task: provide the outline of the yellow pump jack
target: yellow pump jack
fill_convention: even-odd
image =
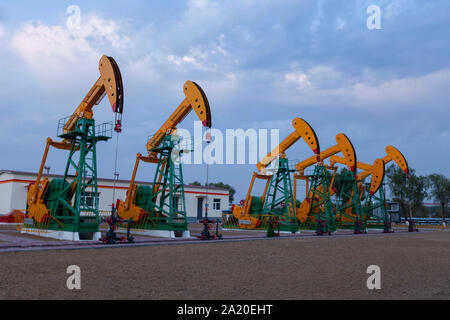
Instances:
[[[107,95],[110,104],[115,115],[115,131],[120,133],[124,97],[122,80],[120,71],[114,59],[103,55],[99,62],[100,76],[71,116],[59,121],[58,128],[58,137],[62,138],[62,141],[54,141],[48,138],[36,181],[29,188],[27,195],[27,205],[28,217],[38,223],[47,223],[49,229],[55,229],[62,234],[61,238],[77,240],[79,234],[93,233],[97,234],[99,221],[98,212],[97,169],[96,160],[96,142],[111,139],[113,124],[109,122],[96,127],[93,117],[93,107],[98,104]],[[70,151],[63,178],[50,180],[46,177],[42,179],[43,171],[49,150],[51,146],[55,148]],[[76,172],[74,174],[70,173],[71,168]],[[86,216],[94,217],[96,218],[86,218]]]
[[[100,76],[64,126],[63,131],[64,135],[74,130],[78,121],[83,118],[88,119],[93,119],[93,107],[101,102],[106,93],[111,106],[114,112],[122,114],[123,108],[123,95],[122,80],[116,63],[113,58],[104,55],[100,60],[99,65]],[[34,218],[37,221],[42,222],[49,214],[49,210],[44,203],[44,199],[50,180],[46,177],[41,181],[43,171],[50,146],[57,149],[70,150],[72,146],[72,142],[68,137],[59,142],[47,137],[46,145],[44,153],[35,183],[30,186],[27,195],[28,214],[30,218]],[[77,186],[76,180],[72,185],[69,198],[72,198]],[[120,118],[118,124],[120,127]]]
[[[339,153],[343,155],[346,160],[346,164],[349,170],[356,173],[357,163],[356,152],[349,138],[344,133],[339,133],[336,137],[337,144],[321,152],[318,157],[311,157],[296,164],[295,168],[296,172],[294,175],[294,194],[296,198],[298,180],[302,180],[306,182],[306,193],[304,201],[296,209],[296,216],[300,223],[304,224],[316,222],[318,225],[319,221],[326,224],[325,231],[329,233],[335,230],[335,224],[334,209],[332,206],[330,197],[335,193],[333,186],[335,175],[337,168],[332,165],[325,165],[323,161]],[[306,174],[305,169],[315,165],[313,174]],[[333,171],[332,176],[329,172],[329,169]],[[321,228],[320,235],[323,231]]]
[[[181,165],[173,161],[173,152],[175,148],[179,146],[179,138],[176,134],[177,125],[181,123],[193,109],[205,128],[211,128],[211,113],[209,103],[206,96],[201,87],[194,82],[188,80],[183,87],[185,98],[172,114],[148,141],[146,145],[148,154],[146,157],[138,152],[125,201],[117,200],[117,211],[120,218],[133,221],[133,228],[143,229],[149,232],[156,230],[162,231],[162,236],[171,231],[187,231],[187,225],[185,207],[184,189],[182,177]],[[153,163],[157,165],[152,187],[138,186],[135,182],[138,166],[141,161],[148,163]]]
[[[372,215],[372,211],[377,207],[381,207],[384,212],[385,231],[387,232],[390,227],[390,219],[388,216],[385,206],[385,201],[384,190],[380,189],[384,181],[385,171],[385,165],[393,161],[408,175],[408,164],[406,159],[400,151],[391,145],[385,148],[386,154],[383,158],[375,160],[373,164],[371,165],[361,162],[357,162],[357,167],[362,170],[357,176],[357,189],[359,192],[357,199],[361,200],[363,195],[367,194],[366,201],[366,205],[364,206],[363,219],[366,220]],[[352,209],[355,207],[350,204],[344,212],[346,213],[336,218],[344,222],[350,222],[354,220],[355,214]],[[346,165],[348,164],[347,159],[338,156],[334,156],[330,158],[330,163],[338,163]],[[371,181],[367,188],[364,183],[364,179],[371,177]],[[380,203],[375,208],[372,204],[372,197]],[[353,197],[349,197],[349,202],[353,201]],[[385,225],[389,222],[389,226]],[[380,195],[376,196],[377,192]]]
[[[259,229],[264,218],[271,218],[271,213],[264,209],[268,207],[267,201],[270,182],[274,179],[274,174],[267,174],[267,168],[276,160],[287,161],[285,152],[295,143],[301,138],[305,141],[310,149],[316,154],[320,153],[319,141],[312,127],[304,120],[300,118],[295,118],[292,123],[295,130],[287,137],[273,150],[260,161],[256,166],[258,171],[253,173],[249,188],[245,200],[241,201],[240,205],[233,205],[232,210],[232,214],[239,228],[244,229]],[[257,179],[265,181],[265,186],[263,194],[259,197],[251,195],[254,184]],[[294,202],[288,199],[283,201],[284,205],[287,206],[287,211],[295,218],[293,205],[288,204]],[[290,189],[290,180],[287,185]],[[292,195],[287,197],[292,197]]]

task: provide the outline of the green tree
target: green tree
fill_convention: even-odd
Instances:
[[[226,184],[222,182],[217,182],[219,183],[209,183],[209,186],[213,186],[215,187],[227,189],[229,192],[229,203],[232,203],[234,199],[234,196],[236,192],[234,188],[228,184]]]
[[[407,219],[410,210],[416,213],[423,210],[423,200],[428,196],[427,191],[429,184],[428,177],[421,176],[417,176],[414,169],[409,168],[409,180],[405,173],[396,165],[393,164],[387,168],[386,173],[388,180],[388,185],[393,197],[393,200],[399,202],[402,210],[402,211]]]
[[[232,203],[234,199],[234,196],[236,192],[234,188],[228,184],[222,183],[224,182],[219,182],[215,183],[211,182],[212,183],[208,183],[208,186],[216,187],[221,188],[227,189],[229,192],[229,202]],[[189,184],[191,185],[202,186],[202,185],[200,182],[196,181],[193,182]]]
[[[402,214],[403,212],[407,218],[407,211],[408,213],[407,206],[407,177],[403,171],[398,167],[393,164],[386,169],[386,176],[388,180],[388,185],[390,190],[393,197],[393,200],[399,202],[401,208]]]
[[[441,207],[441,211],[443,222],[444,224],[447,211],[448,204],[448,200],[450,197],[450,180],[445,176],[441,174],[429,174],[430,188],[430,198],[431,198],[440,203]]]
[[[419,212],[426,214],[423,204],[424,199],[428,197],[429,179],[425,176],[418,176],[414,174],[411,174],[407,186],[407,198],[411,209],[417,216]]]

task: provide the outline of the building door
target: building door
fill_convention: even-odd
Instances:
[[[202,219],[203,200],[203,198],[201,197],[196,198],[198,199],[197,215],[197,219],[200,220]]]

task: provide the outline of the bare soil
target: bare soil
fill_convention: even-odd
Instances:
[[[446,299],[450,299],[450,232],[420,232],[370,236],[294,238],[232,242],[166,245],[145,247],[19,252],[0,252],[0,299]],[[81,290],[68,290],[65,284],[69,276],[66,272],[68,265],[78,265],[81,269]],[[381,268],[381,290],[367,290],[366,281],[369,276],[366,272],[368,266],[375,264]]]

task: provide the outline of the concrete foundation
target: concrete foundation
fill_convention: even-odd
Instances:
[[[35,235],[35,236],[51,238],[60,240],[79,241],[95,241],[101,238],[101,232],[81,232],[81,236],[79,232],[60,231],[56,230],[45,230],[45,231],[37,229],[29,228],[22,228],[21,233],[26,234]]]
[[[131,235],[144,235],[157,237],[170,238],[191,238],[189,230],[183,231],[181,236],[177,237],[174,231],[170,230],[151,230],[141,229],[135,230],[137,229],[132,230],[134,229],[130,230]],[[122,233],[127,233],[127,229],[125,228],[118,228],[117,232]]]

